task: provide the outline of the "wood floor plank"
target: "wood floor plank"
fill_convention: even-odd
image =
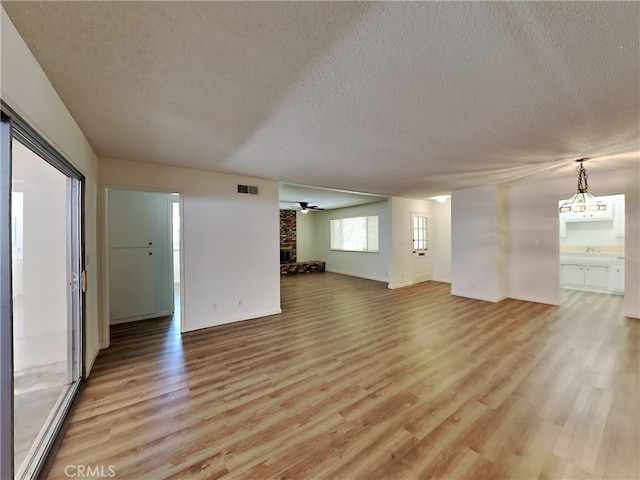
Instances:
[[[638,454],[640,447],[640,322],[622,316],[623,297],[563,290],[561,307],[507,299],[497,304],[449,295],[450,285],[433,281],[392,291],[383,283],[325,272],[282,278],[282,314],[180,334],[177,322],[164,318],[113,326],[110,348],[100,353],[47,478],[63,479],[66,465],[113,466],[117,479],[355,479],[483,479],[640,478]]]

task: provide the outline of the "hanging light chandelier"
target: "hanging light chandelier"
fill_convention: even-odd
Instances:
[[[606,205],[593,197],[589,191],[588,181],[587,183],[588,176],[582,162],[587,161],[587,158],[583,158],[575,161],[580,164],[577,168],[578,178],[578,186],[577,193],[559,207],[560,212],[574,212],[597,211],[602,211],[606,210]]]

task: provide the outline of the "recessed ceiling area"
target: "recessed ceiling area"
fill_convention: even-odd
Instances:
[[[98,155],[251,176],[296,185],[312,185],[341,191],[423,198],[479,185],[529,182],[560,174],[572,175],[575,158],[589,157],[589,172],[635,166],[640,160],[640,2],[24,2],[2,1],[2,5]],[[293,192],[280,200],[323,203],[323,198],[303,198]]]
[[[280,209],[287,210],[300,210],[300,202],[306,202],[310,205],[316,206],[326,210],[355,206],[379,202],[387,200],[386,196],[371,195],[354,192],[350,192],[335,190],[318,188],[284,183],[280,183],[279,187],[280,205]]]

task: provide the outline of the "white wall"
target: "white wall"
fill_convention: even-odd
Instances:
[[[99,180],[102,189],[109,187],[181,193],[182,197],[183,278],[182,285],[182,326],[184,332],[231,322],[280,313],[279,229],[278,182],[176,167],[101,157],[99,161]],[[236,194],[237,183],[257,185],[260,191],[259,196]]]
[[[413,284],[414,267],[411,214],[415,213],[426,214],[429,218],[429,245],[432,241],[431,202],[427,200],[419,200],[396,197],[392,197],[390,201],[392,220],[391,232],[392,250],[392,254],[389,279],[389,288],[399,288]],[[429,256],[433,257],[433,249],[430,249]]]
[[[88,289],[86,297],[86,363],[88,372],[99,350],[98,292],[96,227],[97,167],[96,155],[53,87],[2,8],[0,15],[0,40],[2,56],[0,93],[2,100],[24,119],[33,128],[85,175],[85,238],[86,264],[88,279]]]
[[[442,203],[431,201],[431,225],[430,229],[431,235],[431,245],[432,279],[436,281],[451,283],[451,201],[448,200]]]
[[[507,193],[505,187],[488,186],[453,191],[451,201],[452,264],[451,269],[452,285],[451,294],[495,302],[505,299],[507,293],[507,283],[506,279],[507,263]]]
[[[325,267],[327,271],[387,282],[389,269],[391,264],[391,214],[387,200],[378,203],[325,211],[315,213],[316,217],[317,249],[318,260],[325,261]],[[379,215],[379,253],[334,251],[330,250],[330,219],[346,218]]]
[[[296,242],[297,262],[313,261],[318,260],[317,251],[317,243],[316,238],[317,234],[316,229],[316,212],[312,211],[305,213],[298,211],[296,213]]]
[[[509,241],[509,297],[551,304],[559,304],[559,232],[558,201],[566,197],[575,187],[575,176],[551,180],[547,182],[511,187],[509,192],[510,204],[509,220],[510,224]],[[625,274],[625,314],[640,319],[640,195],[639,191],[640,171],[638,167],[623,170],[601,171],[591,174],[590,181],[593,191],[598,195],[606,195],[624,193],[626,197]],[[533,244],[537,239],[538,247]]]
[[[568,248],[573,247],[597,247],[597,250],[607,251],[607,248],[615,247],[623,249],[625,240],[623,236],[614,236],[613,220],[604,220],[600,221],[566,222],[566,236],[560,238],[560,246]],[[584,248],[580,249],[584,252]]]

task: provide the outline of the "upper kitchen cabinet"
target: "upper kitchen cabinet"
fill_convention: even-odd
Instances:
[[[606,210],[602,211],[574,212],[565,212],[559,214],[559,233],[561,238],[567,238],[568,233],[567,230],[569,224],[574,225],[583,222],[603,222],[594,224],[600,226],[597,230],[608,229],[612,237],[624,237],[625,233],[625,214],[624,195],[611,195],[613,196],[598,197],[598,200],[602,202],[606,205]],[[560,201],[559,204],[565,203]]]
[[[625,237],[625,206],[624,195],[620,198],[616,198],[613,203],[613,209],[614,213],[613,222],[613,232],[614,236],[619,237]]]
[[[565,222],[593,221],[604,220],[610,220],[614,218],[613,206],[613,202],[609,200],[602,201],[606,206],[606,210],[602,210],[581,212],[566,212],[560,215],[564,215]]]

